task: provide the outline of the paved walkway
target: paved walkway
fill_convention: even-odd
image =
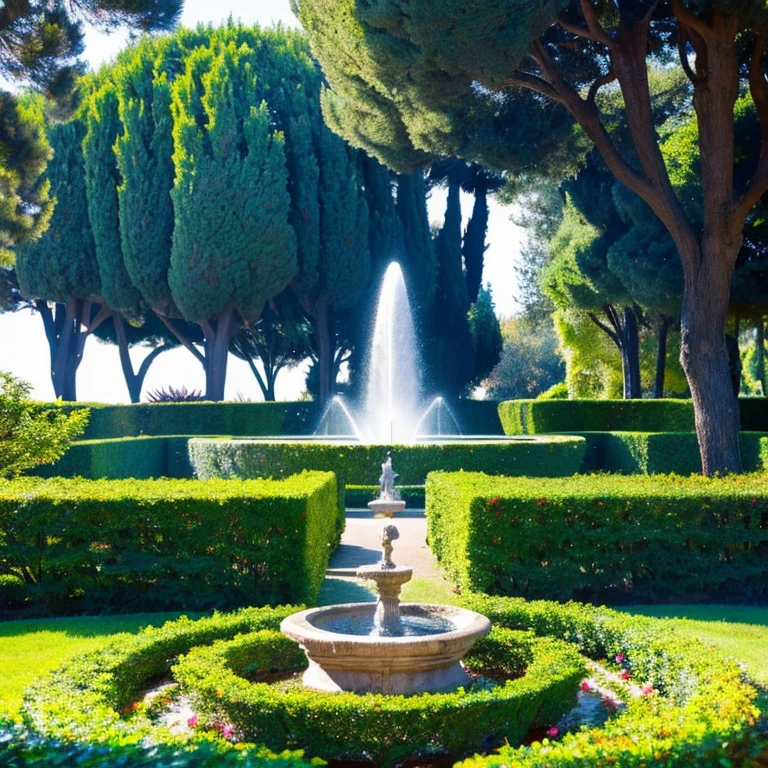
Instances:
[[[372,565],[380,562],[382,555],[380,540],[381,531],[384,525],[393,524],[398,528],[400,536],[393,544],[393,559],[396,564],[413,567],[413,578],[447,583],[444,574],[437,564],[431,551],[426,544],[426,521],[424,510],[407,510],[403,513],[396,513],[392,521],[386,518],[374,519],[370,509],[348,509],[346,515],[346,528],[339,546],[331,557],[327,573],[329,580],[340,580],[360,585],[360,591],[354,590],[348,594],[351,602],[356,594],[361,601],[373,599],[371,593],[355,575],[356,569],[363,565]]]

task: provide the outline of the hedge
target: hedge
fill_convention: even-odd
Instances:
[[[655,765],[706,768],[713,766],[764,765],[768,762],[768,740],[766,736],[766,699],[759,699],[757,688],[746,680],[738,663],[699,643],[676,635],[674,622],[654,620],[576,604],[561,605],[549,602],[528,602],[518,599],[471,595],[461,601],[465,607],[484,613],[496,627],[533,630],[536,634],[572,642],[587,657],[627,673],[632,681],[652,686],[650,695],[631,698],[626,711],[609,720],[601,729],[591,728],[565,734],[560,741],[546,739],[523,747],[503,746],[496,755],[476,756],[460,764],[464,768],[591,768],[606,765],[636,768]]]
[[[681,475],[701,474],[701,457],[696,434],[692,432],[582,432],[577,434],[587,439],[587,447],[582,471],[587,472],[601,471],[626,474],[644,474],[673,473]],[[768,468],[768,434],[759,432],[741,432],[740,443],[743,468],[747,472],[762,471]]]
[[[762,475],[736,476],[720,479],[669,476],[627,477],[603,475],[561,479],[505,478],[466,473],[433,473],[428,480],[426,494],[428,542],[435,555],[461,588],[491,593],[618,603],[635,602],[696,602],[721,600],[748,603],[768,603],[768,477]]]
[[[281,477],[305,469],[322,469],[335,472],[343,484],[368,485],[379,482],[380,468],[389,446],[369,445],[348,442],[251,440],[219,440],[193,439],[189,442],[190,461],[198,477]],[[399,474],[397,484],[410,485],[423,484],[429,472],[435,470],[489,470],[503,474],[549,477],[571,475],[578,471],[583,459],[586,444],[583,438],[568,436],[547,436],[534,438],[458,441],[391,446],[395,471]]]
[[[535,434],[557,432],[616,431],[661,432],[693,432],[695,428],[692,401],[687,399],[606,400],[514,400],[499,402],[498,410],[504,433],[508,435]],[[746,431],[768,431],[768,398],[738,398],[741,416],[741,428]]]
[[[579,683],[585,676],[585,663],[569,644],[504,630],[495,630],[466,655],[465,661],[474,673],[502,670],[514,678],[493,686],[484,681],[455,692],[401,696],[378,694],[328,693],[258,682],[258,674],[304,668],[307,661],[296,643],[277,632],[267,630],[194,649],[173,667],[173,676],[191,696],[207,724],[226,723],[247,740],[255,740],[277,750],[286,747],[303,749],[310,755],[333,760],[352,760],[367,757],[375,765],[394,765],[408,757],[447,754],[455,758],[507,742],[519,743],[533,724],[552,725],[575,705]],[[244,675],[257,678],[252,683]]]
[[[25,479],[0,483],[0,571],[24,578],[29,604],[51,613],[95,610],[111,612],[188,609],[193,610],[315,599],[322,584],[330,552],[338,542],[345,518],[338,506],[336,481],[332,474],[316,472],[277,481],[195,481],[179,480],[127,481],[51,480]]]
[[[768,759],[765,718],[755,687],[745,680],[737,663],[693,640],[676,635],[675,622],[632,616],[602,608],[470,595],[461,599],[464,606],[488,615],[496,629],[523,630],[572,644],[578,652],[619,672],[619,664],[635,682],[653,686],[650,695],[632,698],[626,710],[601,727],[564,735],[561,741],[547,739],[520,747],[502,747],[500,753],[472,758],[465,766],[508,766],[512,768],[556,766],[571,768],[613,764],[627,768],[654,765],[706,767],[714,765],[764,765]],[[282,618],[300,608],[248,609],[232,614],[192,621],[184,619],[113,640],[106,648],[74,658],[52,674],[39,680],[27,694],[23,714],[35,738],[62,742],[64,750],[80,743],[91,745],[94,751],[112,745],[135,745],[163,738],[133,703],[149,681],[166,678],[174,661],[194,648],[247,633],[277,629]],[[178,763],[182,766],[207,764],[193,761],[200,734],[193,741],[185,746],[191,761]],[[359,732],[354,720],[346,723],[346,736],[356,739]],[[467,728],[473,721],[465,716],[460,728]]]

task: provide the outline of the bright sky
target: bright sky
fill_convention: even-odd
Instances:
[[[0,334],[5,341],[0,348],[0,370],[6,370],[32,383],[34,397],[44,400],[53,399],[53,389],[50,381],[49,354],[40,317],[26,312],[0,315]],[[507,316],[516,310],[514,265],[520,251],[521,231],[509,219],[509,210],[492,202],[490,215],[484,279],[491,284],[498,315]],[[289,0],[186,0],[182,20],[183,26],[194,26],[199,22],[221,23],[231,16],[246,23],[299,25],[289,8]],[[83,360],[78,371],[78,399],[82,401],[105,402],[129,402],[116,347],[103,344],[92,338],[86,342]],[[184,385],[189,389],[204,389],[204,375],[201,367],[186,350],[179,349],[161,355],[152,365],[145,381],[144,393],[155,388]],[[226,392],[227,399],[240,395],[252,400],[261,400],[261,395],[256,381],[245,363],[230,355]],[[90,31],[87,35],[86,56],[94,67],[112,58],[126,43],[126,36],[118,34],[107,37]],[[277,381],[277,399],[296,399],[304,389],[304,376],[298,372],[282,372]],[[431,221],[442,221],[445,203],[445,193],[435,193],[429,201],[429,213]],[[471,213],[472,198],[462,195],[465,218]],[[135,368],[146,352],[133,350]]]

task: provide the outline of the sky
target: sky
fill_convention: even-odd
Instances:
[[[5,341],[0,347],[0,370],[8,371],[32,384],[32,394],[37,399],[52,400],[54,395],[50,379],[49,354],[41,318],[28,311],[0,315],[0,334]],[[518,258],[522,239],[522,232],[510,219],[510,210],[491,202],[484,279],[491,286],[497,312],[502,317],[512,315],[517,309],[514,266]],[[289,7],[289,0],[186,0],[181,22],[185,26],[194,26],[200,22],[218,24],[231,16],[236,20],[268,26],[279,23],[291,26],[299,26]],[[90,337],[86,343],[77,379],[79,401],[120,403],[130,401],[120,367],[117,348]],[[205,379],[202,367],[185,349],[178,349],[160,355],[149,369],[141,400],[146,400],[147,391],[170,387],[204,390]],[[258,386],[246,363],[230,355],[226,391],[227,400],[239,397],[255,401],[262,399]],[[87,29],[85,57],[94,68],[109,60],[126,45],[127,35],[119,32],[108,36]],[[304,390],[304,369],[282,372],[277,381],[277,399],[297,399]],[[445,192],[436,191],[429,200],[429,215],[432,222],[442,222],[445,205]],[[462,194],[462,209],[466,220],[472,209],[472,197]],[[146,352],[141,350],[131,350],[135,369]]]

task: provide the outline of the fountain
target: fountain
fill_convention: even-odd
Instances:
[[[392,460],[391,451],[388,451],[385,461],[382,465],[382,474],[379,480],[379,497],[368,503],[368,507],[374,512],[374,517],[385,517],[392,518],[394,512],[399,512],[405,510],[405,501],[399,499],[398,495],[394,487],[394,482],[398,475],[394,471],[392,467]]]
[[[402,585],[412,578],[411,567],[395,565],[392,560],[392,542],[400,536],[395,525],[386,524],[381,535],[383,554],[380,564],[358,568],[357,577],[375,582],[379,597],[374,608],[370,603],[352,603],[309,609],[292,615],[283,620],[280,629],[288,637],[298,642],[307,655],[308,667],[303,676],[304,687],[324,691],[379,692],[389,694],[406,694],[450,691],[467,684],[469,679],[461,661],[476,639],[490,632],[490,621],[480,614],[453,606],[415,603],[401,603],[399,597]]]

